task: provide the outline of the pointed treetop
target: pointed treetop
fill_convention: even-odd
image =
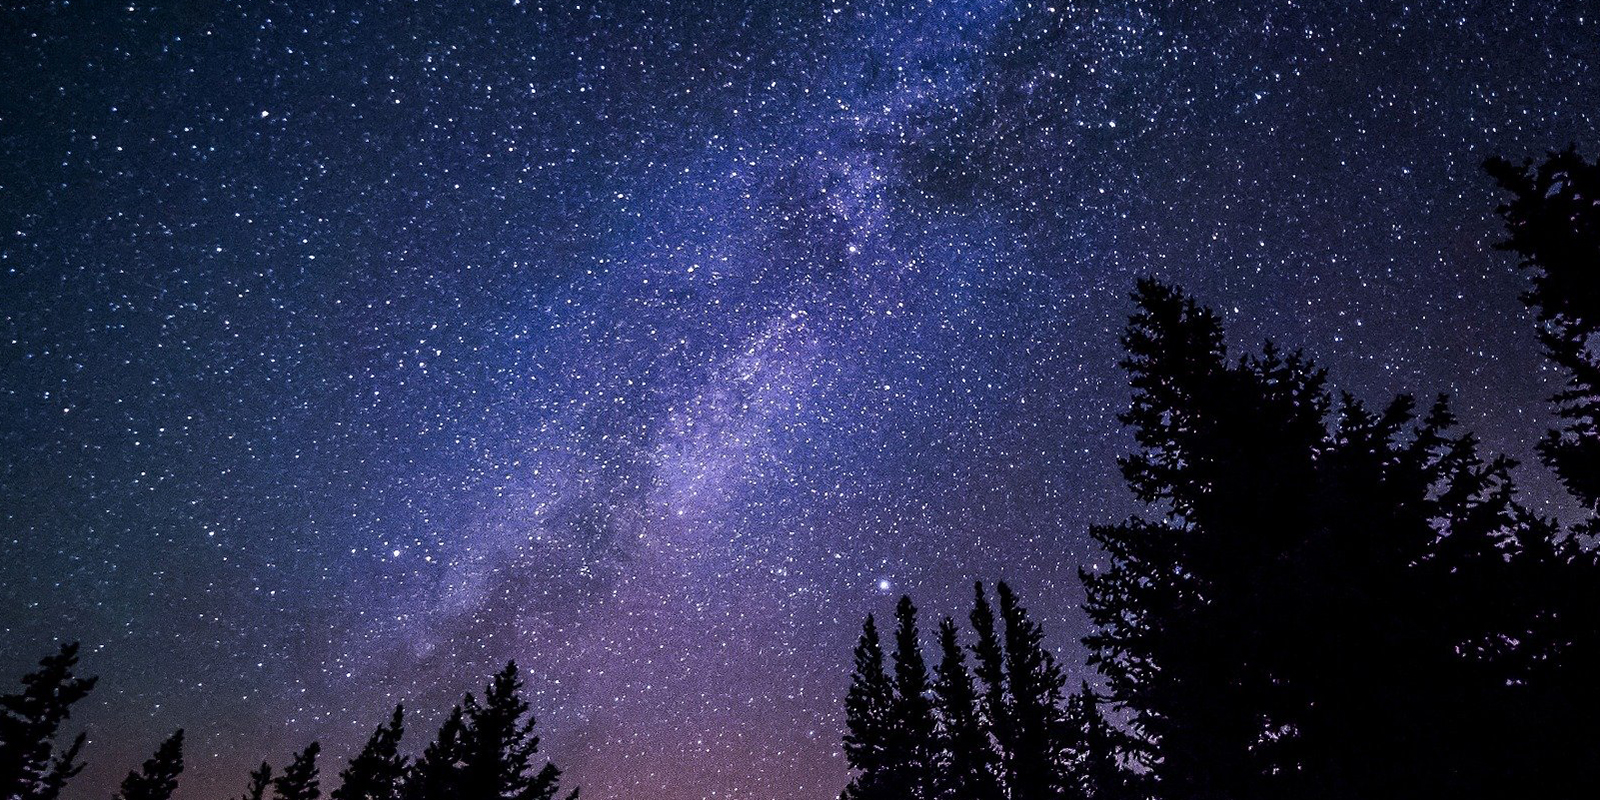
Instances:
[[[184,731],[179,729],[161,744],[153,756],[144,763],[141,770],[130,772],[124,780],[115,796],[116,800],[169,800],[177,785],[177,780],[184,768],[182,750]]]

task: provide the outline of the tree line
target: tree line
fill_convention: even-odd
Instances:
[[[1562,525],[1519,502],[1510,458],[1484,453],[1473,434],[1459,431],[1447,397],[1421,408],[1409,394],[1375,407],[1331,388],[1327,374],[1303,353],[1273,346],[1237,358],[1227,351],[1221,318],[1175,286],[1141,279],[1122,341],[1133,400],[1120,419],[1134,434],[1135,450],[1118,460],[1121,473],[1144,513],[1090,530],[1109,560],[1103,571],[1080,570],[1091,631],[1084,639],[1099,690],[1084,682],[1075,692],[1011,590],[1001,583],[999,626],[979,585],[966,644],[949,618],[938,625],[938,666],[927,670],[910,597],[900,602],[889,664],[871,616],[856,648],[843,749],[853,771],[845,800],[1253,800],[1271,798],[1594,797],[1600,782],[1600,482],[1600,167],[1568,149],[1537,163],[1490,159],[1485,169],[1510,198],[1498,208],[1508,235],[1496,247],[1516,254],[1531,278],[1524,297],[1545,357],[1567,381],[1554,402],[1556,423],[1535,449],[1581,510],[1582,519]]]
[[[1327,373],[1303,353],[1266,345],[1258,354],[1230,355],[1220,317],[1175,286],[1141,279],[1122,341],[1133,400],[1119,418],[1134,434],[1135,450],[1118,460],[1121,474],[1145,512],[1090,530],[1109,566],[1081,573],[1092,630],[1084,639],[1096,677],[1073,688],[1035,621],[1008,584],[976,584],[966,632],[949,616],[937,624],[929,666],[913,600],[901,598],[888,644],[869,615],[854,653],[842,748],[852,772],[843,800],[1247,800],[1432,797],[1591,798],[1600,784],[1600,376],[1600,167],[1569,149],[1535,163],[1491,159],[1486,169],[1510,198],[1499,207],[1508,235],[1497,247],[1516,254],[1531,278],[1524,296],[1544,357],[1566,380],[1554,403],[1556,420],[1534,448],[1579,508],[1581,518],[1564,523],[1536,513],[1519,501],[1510,458],[1485,453],[1441,396],[1423,408],[1407,394],[1375,407],[1331,388]],[[511,663],[455,706],[419,757],[402,754],[405,712],[399,705],[340,772],[329,800],[554,800],[561,770],[536,763],[539,741],[517,666]],[[0,700],[0,800],[55,800],[82,768],[83,734],[61,746],[58,734],[97,681],[77,675],[78,645],[65,644]],[[241,800],[320,800],[319,745],[314,741],[276,772],[267,762],[251,772]],[[170,800],[183,770],[183,730],[178,730],[123,781],[113,800]]]
[[[559,794],[560,770],[550,763],[535,767],[540,738],[532,732],[536,722],[522,693],[523,682],[515,662],[510,662],[486,685],[481,700],[471,692],[452,708],[434,739],[415,760],[401,752],[405,712],[399,704],[340,772],[329,800],[552,800]],[[89,694],[98,679],[77,676],[78,644],[70,643],[40,661],[39,668],[23,677],[21,691],[0,696],[0,798],[7,800],[56,800],[68,781],[81,771],[85,735],[81,733],[63,749],[56,740],[74,705]],[[313,742],[292,756],[279,773],[268,762],[251,772],[241,800],[320,800],[319,743]],[[170,800],[183,770],[184,731],[179,729],[161,743],[149,760],[126,776],[112,800]],[[564,798],[577,800],[576,788]]]

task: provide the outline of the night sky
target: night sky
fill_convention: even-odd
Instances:
[[[712,2],[116,2],[8,3],[0,13],[0,625],[8,683],[62,639],[79,639],[100,686],[73,721],[90,729],[89,768],[68,794],[100,798],[173,727],[190,731],[183,799],[237,794],[250,766],[322,739],[325,784],[397,700],[414,709],[407,743],[419,750],[450,703],[512,657],[526,667],[547,750],[590,797],[825,799],[842,788],[841,699],[860,618],[910,591],[931,616],[963,611],[973,578],[1011,580],[1080,676],[1078,565],[1096,561],[1085,528],[1135,511],[1113,465],[1130,443],[1114,418],[1127,400],[1116,341],[1136,275],[1177,280],[1227,316],[1235,346],[1303,345],[1359,397],[1449,391],[1491,449],[1527,457],[1555,381],[1541,370],[1510,258],[1489,248],[1499,232],[1482,158],[1593,144],[1600,115],[1600,10],[1577,2],[1324,3]],[[1553,482],[1539,467],[1518,472],[1537,508]]]

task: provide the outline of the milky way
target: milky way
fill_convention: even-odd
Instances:
[[[1085,527],[1132,512],[1113,465],[1128,444],[1114,417],[1126,400],[1115,339],[1137,274],[1178,280],[1225,314],[1240,347],[1271,339],[1310,350],[1359,396],[1449,391],[1491,448],[1523,455],[1547,395],[1508,259],[1492,251],[1495,196],[1478,163],[1593,141],[1600,110],[1600,28],[1578,3],[1221,3],[1167,2],[595,3],[92,2],[9,4],[0,15],[0,614],[9,676],[65,638],[85,642],[85,670],[105,676],[81,718],[94,738],[75,797],[101,796],[172,727],[190,730],[184,799],[241,791],[247,767],[321,738],[328,776],[396,701],[415,709],[408,741],[417,748],[447,705],[510,657],[527,666],[547,750],[593,798],[833,798],[843,784],[839,705],[859,619],[911,591],[931,613],[959,613],[971,579],[1010,579],[1039,614],[1067,664],[1081,664],[1078,566],[1095,562]],[[1524,469],[1536,504],[1550,478]]]

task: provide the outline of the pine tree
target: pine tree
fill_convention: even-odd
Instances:
[[[843,793],[845,800],[887,800],[898,797],[897,788],[890,783],[893,764],[891,759],[895,701],[894,686],[885,670],[884,656],[874,618],[869,614],[863,625],[863,630],[854,652],[854,670],[845,702],[847,731],[844,738],[844,749],[848,765],[855,772]]]
[[[1044,646],[1042,629],[1029,616],[1006,583],[997,584],[1004,627],[1005,661],[1011,699],[1009,715],[1013,729],[1013,743],[1007,768],[1012,800],[1043,800],[1064,796],[1068,782],[1066,771],[1068,754],[1064,735],[1066,731],[1063,709],[1065,699],[1064,678],[1051,653]]]
[[[403,733],[403,707],[397,704],[388,723],[377,728],[359,753],[342,772],[340,786],[331,793],[332,800],[398,800],[407,768],[407,758],[398,749]]]
[[[1132,428],[1138,449],[1119,463],[1134,497],[1162,511],[1158,517],[1091,529],[1109,557],[1110,570],[1083,575],[1094,632],[1085,641],[1115,696],[1134,713],[1130,722],[1142,745],[1134,754],[1156,777],[1166,796],[1200,799],[1258,795],[1269,769],[1259,750],[1265,734],[1288,704],[1271,663],[1279,655],[1272,647],[1295,614],[1293,579],[1278,568],[1289,561],[1296,535],[1309,532],[1314,468],[1329,404],[1321,374],[1297,355],[1284,356],[1269,347],[1261,358],[1229,364],[1219,318],[1175,289],[1142,280],[1134,293],[1138,308],[1123,338],[1134,403],[1120,419]]]
[[[0,796],[9,800],[52,800],[58,796],[65,783],[83,768],[78,759],[86,738],[82,733],[63,751],[56,752],[55,739],[61,726],[70,716],[71,708],[93,689],[97,679],[75,677],[73,670],[78,660],[76,643],[61,644],[60,651],[39,661],[39,669],[22,677],[24,688],[20,693],[0,695]]]
[[[267,762],[263,762],[258,768],[250,773],[250,781],[245,792],[239,800],[265,800],[268,790],[272,785],[272,768]]]
[[[1589,163],[1574,149],[1552,154],[1536,168],[1529,161],[1517,166],[1502,158],[1491,158],[1484,167],[1514,198],[1497,209],[1506,222],[1509,238],[1495,246],[1522,256],[1521,266],[1533,273],[1531,289],[1524,294],[1525,303],[1537,313],[1539,338],[1549,359],[1567,373],[1568,387],[1555,398],[1565,426],[1550,432],[1540,446],[1540,455],[1591,513],[1600,513],[1600,349],[1594,335],[1600,331],[1600,209],[1594,202],[1600,194],[1600,163]]]
[[[979,705],[980,723],[994,738],[999,751],[1002,774],[1009,769],[1009,758],[1014,746],[1013,728],[1008,705],[1004,654],[994,615],[982,583],[977,581],[974,585],[974,607],[968,616],[978,641],[971,647],[975,658],[975,674],[983,688]]]
[[[1518,539],[1510,565],[1523,592],[1509,599],[1518,600],[1518,625],[1499,638],[1517,647],[1480,647],[1499,669],[1493,677],[1515,694],[1515,710],[1500,722],[1520,749],[1508,747],[1538,780],[1519,780],[1519,789],[1531,796],[1573,796],[1600,784],[1600,760],[1593,758],[1600,739],[1592,721],[1600,717],[1600,630],[1600,554],[1594,539],[1600,532],[1600,337],[1600,206],[1600,162],[1588,162],[1572,147],[1534,166],[1530,160],[1517,165],[1500,158],[1490,159],[1484,167],[1513,198],[1498,208],[1510,236],[1496,247],[1517,253],[1533,279],[1522,299],[1535,314],[1539,339],[1548,360],[1566,375],[1566,387],[1553,398],[1560,424],[1539,443],[1539,455],[1589,514],[1573,528],[1575,535],[1556,540],[1554,526]]]
[[[466,722],[462,705],[455,705],[444,721],[434,741],[426,747],[422,756],[413,763],[406,776],[402,795],[408,800],[444,800],[461,796],[464,785],[464,775],[468,754]]]
[[[115,796],[115,800],[169,800],[177,785],[178,778],[184,768],[182,750],[184,732],[180,728],[160,745],[153,756],[144,763],[141,770],[130,772],[122,782],[120,790]]]
[[[1085,681],[1079,690],[1067,699],[1066,719],[1072,740],[1069,746],[1072,752],[1071,769],[1072,782],[1078,796],[1094,800],[1132,800],[1135,796],[1135,776],[1122,766],[1121,756],[1127,741],[1126,736],[1107,721],[1099,707],[1100,698]]]
[[[1138,745],[1127,752],[1151,772],[1161,796],[1189,799],[1283,795],[1307,798],[1471,792],[1506,783],[1494,774],[1517,739],[1501,721],[1515,720],[1488,652],[1524,637],[1529,619],[1507,566],[1515,552],[1549,550],[1549,529],[1515,504],[1507,460],[1480,457],[1472,437],[1451,435],[1452,418],[1442,401],[1420,422],[1405,395],[1374,413],[1349,396],[1334,404],[1324,373],[1303,357],[1267,347],[1260,356],[1229,361],[1218,318],[1173,288],[1146,281],[1135,292],[1139,307],[1124,338],[1135,403],[1122,419],[1133,428],[1139,450],[1121,461],[1129,488],[1157,514],[1091,531],[1109,556],[1109,570],[1083,576],[1095,631],[1086,641],[1116,700],[1129,710]],[[1382,680],[1366,679],[1376,658],[1383,662]]]
[[[936,783],[936,766],[934,762],[934,721],[928,674],[921,648],[916,618],[917,611],[910,597],[903,596],[896,607],[897,623],[893,664],[895,688],[891,713],[893,720],[891,746],[894,782],[899,789],[899,796],[908,800],[925,800],[932,797]]]
[[[997,778],[997,759],[988,731],[980,714],[978,697],[965,662],[965,655],[957,638],[957,625],[948,616],[940,622],[939,633],[940,660],[934,685],[935,705],[939,720],[940,781],[937,796],[946,800],[1002,800],[1004,796]]]
[[[318,776],[317,758],[320,751],[319,743],[313,742],[302,751],[294,756],[281,775],[273,782],[275,800],[317,800],[320,795]]]
[[[515,662],[511,662],[492,679],[480,704],[469,694],[464,705],[467,722],[467,756],[463,773],[464,794],[469,797],[491,800],[548,800],[557,794],[560,770],[548,762],[540,770],[534,771],[532,760],[538,749],[539,738],[532,733],[535,720],[529,713],[529,705],[520,695],[522,684]]]

